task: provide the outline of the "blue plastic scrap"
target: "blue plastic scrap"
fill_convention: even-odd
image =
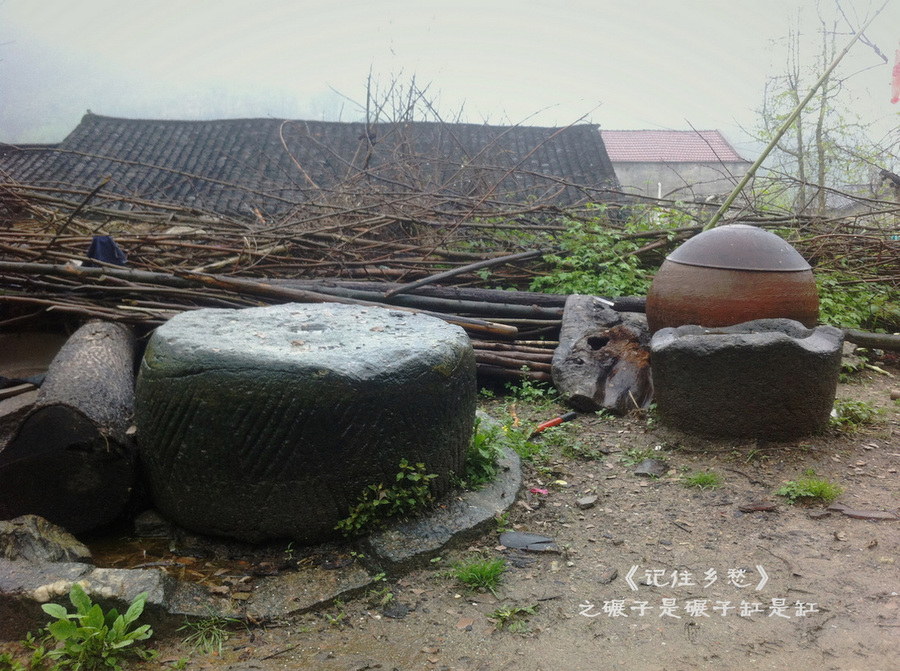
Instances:
[[[108,264],[123,266],[127,264],[127,257],[111,236],[105,235],[100,236],[93,236],[90,246],[87,253],[87,257]],[[96,263],[86,262],[83,267],[96,267]]]

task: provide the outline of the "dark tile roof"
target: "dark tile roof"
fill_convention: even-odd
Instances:
[[[26,186],[90,191],[107,176],[112,177],[102,192],[107,207],[132,208],[138,200],[166,203],[230,216],[253,217],[253,209],[271,217],[307,200],[323,200],[321,191],[335,188],[405,194],[423,192],[447,196],[485,197],[493,201],[524,202],[534,198],[564,205],[613,199],[599,190],[616,188],[615,174],[596,125],[577,125],[564,128],[514,127],[428,122],[377,124],[261,119],[190,121],[120,119],[87,113],[78,126],[59,146],[0,150],[0,170]]]
[[[687,162],[747,162],[731,146],[718,130],[694,131],[652,130],[605,130],[601,132],[608,154],[613,162],[643,162],[664,163]]]

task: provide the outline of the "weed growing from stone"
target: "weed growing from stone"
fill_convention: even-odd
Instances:
[[[508,426],[504,426],[503,431],[508,444],[523,460],[532,464],[536,464],[543,463],[549,460],[550,456],[548,446],[535,442],[530,439],[530,430],[524,430],[520,427]]]
[[[434,495],[431,489],[431,482],[438,475],[427,473],[424,463],[418,463],[414,466],[402,459],[394,482],[389,488],[382,483],[369,485],[363,491],[356,505],[351,508],[348,517],[338,522],[335,528],[348,537],[353,536],[383,527],[389,518],[407,516],[433,505]]]
[[[843,492],[843,488],[825,478],[817,477],[813,470],[808,470],[805,476],[794,481],[787,481],[784,486],[775,492],[776,495],[783,496],[789,499],[792,503],[801,502],[821,501],[825,503],[831,503]]]
[[[844,400],[836,400],[834,404],[834,412],[830,419],[830,426],[846,431],[855,431],[864,426],[877,423],[884,412],[882,408],[877,408],[864,401]]]
[[[333,615],[329,613],[323,613],[324,617],[330,626],[338,628],[342,628],[349,616],[343,608],[344,605],[342,600],[338,599],[334,603],[337,612]]]
[[[496,596],[495,590],[499,585],[502,576],[506,568],[504,560],[497,558],[490,560],[475,559],[464,563],[458,563],[453,566],[452,571],[455,578],[472,590],[487,590]]]
[[[76,671],[90,671],[98,669],[119,671],[126,657],[137,657],[144,660],[151,660],[157,655],[157,651],[144,649],[138,642],[149,639],[153,633],[149,625],[143,625],[132,628],[143,611],[148,592],[140,593],[133,601],[125,614],[121,615],[113,608],[105,614],[98,604],[93,604],[78,582],[73,584],[68,596],[76,612],[70,613],[61,605],[52,603],[43,605],[42,610],[58,620],[47,627],[48,638],[56,641],[58,646],[46,652],[46,658],[56,661],[54,668],[70,667]]]
[[[489,619],[495,623],[498,630],[505,629],[512,633],[525,633],[530,629],[527,620],[528,616],[536,614],[539,605],[532,606],[512,607],[502,607],[498,608],[489,615]]]
[[[471,489],[477,489],[494,480],[498,472],[497,462],[501,455],[500,438],[500,429],[496,426],[485,426],[480,417],[476,417],[472,439],[468,448],[464,474],[462,478],[456,478],[458,485]]]
[[[698,471],[685,476],[683,483],[685,487],[690,487],[697,488],[701,490],[710,489],[715,489],[723,485],[723,477],[718,473],[710,471]]]
[[[221,657],[223,644],[229,638],[227,627],[233,624],[239,624],[240,620],[215,615],[210,611],[207,618],[194,621],[187,620],[178,630],[190,632],[181,643],[190,648],[191,654],[198,651],[204,654],[216,653]]]
[[[384,573],[378,573],[373,580],[377,583],[384,583],[381,587],[368,589],[366,593],[366,601],[373,607],[378,607],[382,608],[389,604],[394,599],[394,595],[387,583],[387,579]]]

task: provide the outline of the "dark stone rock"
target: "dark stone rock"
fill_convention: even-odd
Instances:
[[[660,477],[666,474],[669,469],[668,464],[664,461],[650,458],[652,459],[644,459],[635,469],[634,474],[639,476],[652,477]]]
[[[159,514],[156,510],[146,510],[138,515],[134,520],[134,531],[136,536],[143,538],[169,538],[173,537],[174,531],[173,525]]]
[[[334,529],[369,484],[394,483],[402,458],[440,476],[431,483],[438,497],[449,489],[451,472],[461,471],[474,422],[476,398],[475,358],[465,331],[435,318],[393,310],[333,304],[287,305],[241,310],[200,310],[179,314],[157,330],[149,342],[138,379],[135,416],[140,451],[154,505],[166,518],[191,531],[252,541],[287,537],[301,543],[319,542],[335,535]]]
[[[393,619],[402,619],[411,612],[411,609],[405,604],[395,601],[390,603],[383,609],[382,614],[386,617]]]
[[[544,536],[536,534],[513,531],[505,532],[500,535],[500,544],[506,547],[514,549],[520,549],[535,552],[558,552],[559,548],[554,539]]]
[[[723,437],[754,437],[773,440],[788,439],[816,432],[826,425],[833,405],[840,367],[843,335],[839,329],[829,326],[808,329],[798,322],[786,319],[764,319],[728,327],[706,328],[693,325],[662,329],[655,334],[651,342],[652,372],[660,420],[665,424],[690,433]]]
[[[635,313],[619,313],[607,307],[594,296],[570,295],[566,302],[559,342],[552,361],[552,375],[554,384],[572,407],[582,411],[594,411],[605,409],[623,414],[635,409],[647,407],[652,399],[653,392],[649,367],[649,336],[644,315]]]
[[[15,640],[34,630],[47,624],[47,617],[40,607],[44,603],[55,602],[72,610],[68,595],[73,582],[78,581],[91,599],[105,610],[113,607],[123,614],[138,594],[147,590],[148,596],[142,623],[157,622],[169,611],[175,612],[170,596],[176,591],[176,581],[160,570],[136,570],[96,568],[88,564],[71,562],[46,563],[0,560],[0,640]],[[205,615],[203,609],[198,605],[191,615]]]
[[[11,560],[20,560],[40,563],[63,562],[91,562],[90,550],[64,529],[36,515],[24,515],[8,521],[0,521],[0,558]]]
[[[599,497],[595,496],[586,496],[576,500],[576,504],[579,509],[586,510],[592,508],[596,503]]]

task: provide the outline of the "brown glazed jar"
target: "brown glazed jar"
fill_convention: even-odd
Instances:
[[[681,245],[667,257],[653,281],[647,297],[646,311],[651,334],[662,328],[692,324],[707,327],[728,326],[762,318],[786,318],[796,320],[811,329],[817,325],[819,305],[817,289],[811,267],[793,247],[774,233],[750,225],[734,224],[711,229],[703,232]]]

